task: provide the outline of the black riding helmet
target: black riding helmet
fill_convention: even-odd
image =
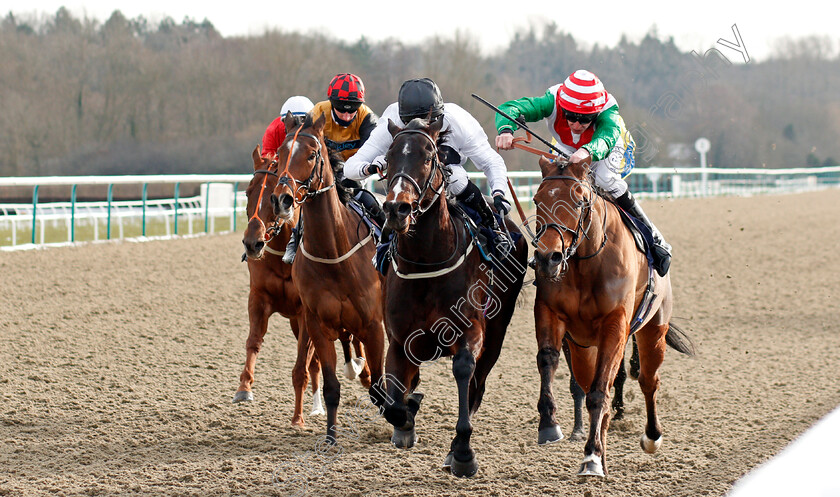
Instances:
[[[434,81],[428,78],[406,80],[400,88],[398,97],[399,115],[403,122],[407,123],[414,118],[428,118],[431,110],[431,118],[434,119],[442,115],[444,110],[444,103],[439,88]]]

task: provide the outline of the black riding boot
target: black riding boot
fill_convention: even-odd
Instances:
[[[479,188],[469,180],[464,191],[456,196],[457,200],[463,203],[480,214],[482,220],[482,224],[489,228],[493,231],[499,233],[501,229],[492,211]]]
[[[636,201],[629,190],[615,200],[616,204],[630,214],[638,219],[648,227],[652,234],[654,245],[652,248],[654,259],[654,268],[660,276],[664,276],[668,272],[670,265],[672,247],[665,241],[663,236],[651,221]]]
[[[303,235],[303,224],[302,217],[300,217],[297,226],[292,230],[291,235],[281,262],[292,265],[298,247]]]
[[[354,194],[354,198],[362,204],[367,212],[380,228],[384,227],[385,219],[386,217],[378,202],[373,194],[367,190],[359,187]]]

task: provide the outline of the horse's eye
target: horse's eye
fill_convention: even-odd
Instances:
[[[317,155],[317,154],[313,152],[309,157],[308,161],[309,160],[312,161],[316,159]]]

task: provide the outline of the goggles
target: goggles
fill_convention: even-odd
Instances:
[[[591,114],[582,114],[569,111],[564,109],[564,117],[567,121],[572,122],[577,122],[583,125],[589,124],[595,120],[598,115],[597,113]]]
[[[338,112],[345,113],[351,113],[356,112],[361,105],[361,102],[348,102],[332,100],[331,103],[334,110]]]

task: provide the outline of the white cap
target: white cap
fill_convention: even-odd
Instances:
[[[290,111],[295,115],[303,115],[308,113],[315,105],[305,96],[292,96],[285,101],[281,108],[280,116],[285,116]]]

